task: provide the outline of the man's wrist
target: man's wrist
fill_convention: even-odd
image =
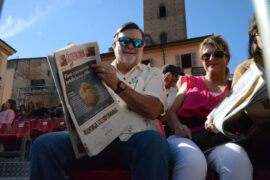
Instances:
[[[114,85],[110,88],[114,91],[116,91],[116,90],[118,87],[119,82],[121,82],[118,78],[117,81],[115,84],[116,85]]]
[[[113,91],[117,94],[118,94],[125,90],[126,88],[126,84],[124,82],[120,81],[117,83],[117,88]]]

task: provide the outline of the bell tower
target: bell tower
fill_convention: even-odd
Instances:
[[[160,44],[164,44],[170,42],[187,39],[186,21],[185,10],[185,0],[144,0],[144,31],[146,35],[146,45]]]

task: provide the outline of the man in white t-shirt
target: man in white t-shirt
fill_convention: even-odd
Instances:
[[[176,65],[168,64],[163,66],[162,71],[164,75],[164,80],[167,94],[168,110],[171,107],[174,101],[176,95],[178,91],[176,84],[178,80],[180,75],[184,75],[184,73],[182,73],[180,67],[174,66]]]

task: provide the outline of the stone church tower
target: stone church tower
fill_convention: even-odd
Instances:
[[[186,40],[187,38],[186,22],[185,9],[185,0],[144,0],[144,31],[146,35],[146,45],[161,44],[182,40]]]

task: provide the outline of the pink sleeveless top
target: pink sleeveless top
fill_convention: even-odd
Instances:
[[[223,98],[227,93],[229,90],[229,85],[227,85],[227,86],[222,93],[216,96],[209,90],[205,82],[205,80],[204,76],[185,76],[183,80],[183,81],[187,81],[187,89],[185,99],[181,107],[178,111],[177,113],[178,117],[191,118],[199,118],[197,119],[205,118],[211,111]]]
[[[0,124],[6,124],[11,125],[15,117],[15,114],[13,110],[9,109],[6,110],[2,112],[0,112]]]

